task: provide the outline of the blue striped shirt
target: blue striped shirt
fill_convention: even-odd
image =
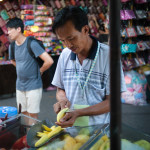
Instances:
[[[84,90],[84,94],[83,94],[76,77],[76,70],[78,74],[80,79],[81,85],[83,86],[85,82],[89,72],[90,68],[95,57],[95,55],[97,51],[98,42],[94,37],[94,40],[96,40],[95,45],[92,46],[89,57],[84,60],[83,61],[82,65],[81,65],[77,56],[70,49],[66,48],[63,50],[59,58],[55,74],[53,79],[52,84],[60,88],[65,90],[67,98],[71,102],[71,106],[73,109],[74,104],[83,105],[93,105],[97,104],[101,102],[105,99],[105,95],[109,95],[110,91],[109,87],[110,82],[109,55],[109,46],[104,44],[100,43],[99,56],[98,54],[97,60],[90,77],[88,82],[87,85]],[[105,113],[105,114],[94,116],[90,116],[89,125],[105,123],[109,123],[110,119],[110,115],[109,113]],[[121,91],[125,91],[126,90],[126,86],[124,81],[124,77],[122,69],[121,70]]]

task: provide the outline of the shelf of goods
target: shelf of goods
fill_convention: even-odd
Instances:
[[[56,55],[60,55],[61,51],[62,51],[63,47],[62,43],[58,40],[57,40],[56,36],[52,33],[52,27],[51,27],[54,17],[50,15],[49,8],[50,10],[50,8],[43,5],[21,5],[21,9],[22,9],[21,13],[21,17],[24,21],[25,26],[25,30],[24,32],[25,36],[33,36],[37,39],[43,41],[43,43],[47,52],[53,56]]]

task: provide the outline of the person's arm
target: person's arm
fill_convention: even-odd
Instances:
[[[74,123],[77,118],[83,116],[87,116],[100,115],[105,113],[110,112],[110,102],[109,98],[111,97],[107,96],[106,95],[106,99],[103,101],[97,104],[81,109],[77,109],[67,113],[66,114],[61,120],[60,118],[60,123],[56,122],[57,125],[64,127],[69,127],[73,126]]]
[[[47,52],[42,53],[39,57],[44,61],[44,62],[41,68],[40,69],[41,74],[45,71],[52,66],[53,62],[53,60]]]
[[[16,61],[15,60],[11,60],[11,62],[16,68]]]
[[[57,113],[64,108],[68,107],[69,108],[70,107],[70,103],[66,96],[66,94],[64,90],[59,88],[57,88],[56,97],[56,98],[58,102],[55,104],[54,104],[53,108],[54,106],[54,111]]]

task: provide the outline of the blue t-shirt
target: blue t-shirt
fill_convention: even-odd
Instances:
[[[11,46],[9,46],[9,59],[11,60],[15,59],[16,62],[17,82],[16,80],[16,89],[22,91],[28,91],[40,88],[42,87],[42,82],[40,73],[40,69],[36,60],[31,56],[30,55],[27,48],[27,44],[28,36],[25,41],[22,45],[17,46],[15,42],[15,58],[11,55]],[[32,41],[31,44],[31,48],[36,57],[37,57],[42,54],[42,53],[46,51],[35,41]]]

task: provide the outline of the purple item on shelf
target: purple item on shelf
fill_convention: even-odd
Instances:
[[[133,11],[134,10],[124,10],[125,16],[125,20],[133,19],[137,17],[135,15]]]
[[[125,15],[124,10],[120,10],[120,19],[122,20],[126,20],[125,17]]]
[[[21,5],[21,9],[33,9],[33,5],[31,4],[27,4],[29,5]]]

